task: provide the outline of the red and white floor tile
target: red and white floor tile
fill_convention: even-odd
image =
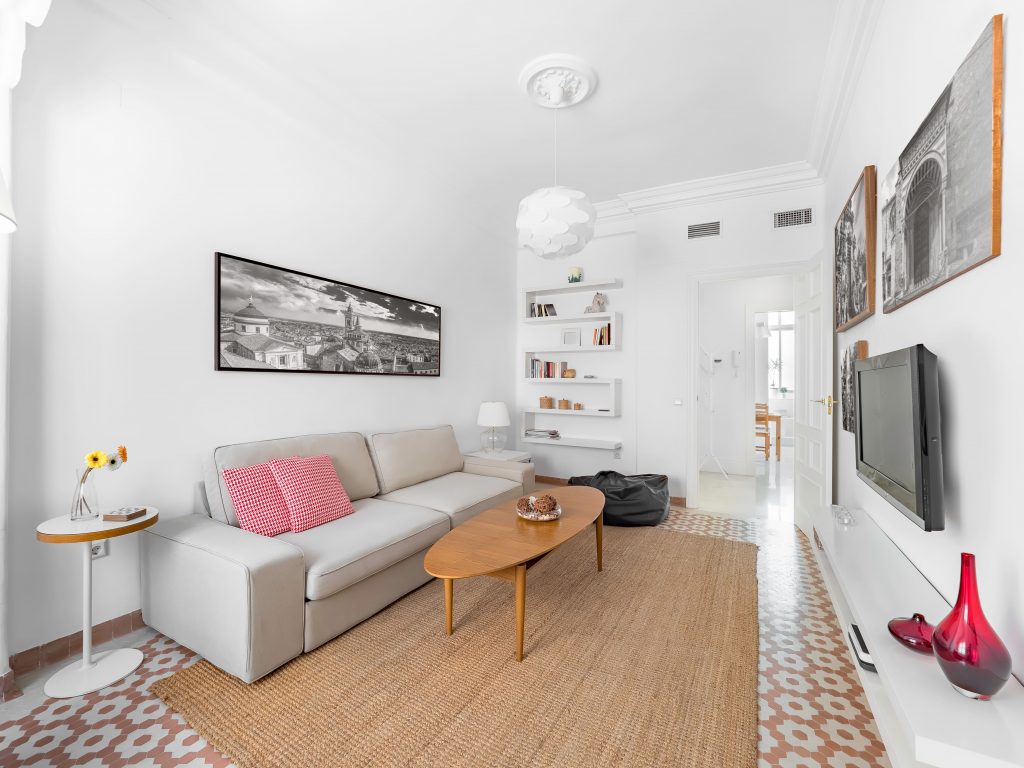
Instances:
[[[760,546],[758,561],[760,637],[760,768],[875,768],[889,765],[807,541],[788,525],[771,525],[757,519],[736,519],[675,509],[662,526],[673,530],[754,542]],[[137,671],[117,685],[83,697],[66,700],[47,699],[27,713],[12,719],[18,700],[0,706],[0,768],[83,766],[109,768],[113,766],[219,768],[231,765],[230,760],[209,745],[178,716],[147,691],[151,683],[195,662],[195,654],[158,634],[139,646],[147,659]]]

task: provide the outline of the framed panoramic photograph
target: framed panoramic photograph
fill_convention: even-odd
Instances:
[[[875,309],[875,249],[876,227],[876,175],[875,166],[866,166],[857,182],[838,219],[834,231],[834,296],[835,328],[837,332],[848,329],[872,315]]]
[[[1001,253],[1003,31],[1001,14],[993,18],[949,82],[882,183],[882,309],[889,313]]]
[[[215,369],[223,371],[277,371],[284,372],[432,376],[440,376],[441,308],[435,305],[218,252],[215,256]]]
[[[868,358],[868,342],[864,340],[858,340],[844,349],[841,364],[841,389],[840,396],[842,407],[842,426],[845,431],[856,432],[855,410],[854,369],[855,361]]]

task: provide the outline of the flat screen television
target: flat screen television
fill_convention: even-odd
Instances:
[[[856,412],[856,462],[858,476],[926,532],[944,529],[943,484],[937,357],[921,344],[908,348],[856,361],[854,368],[854,381]]]

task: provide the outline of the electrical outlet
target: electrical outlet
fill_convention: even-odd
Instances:
[[[616,459],[621,459],[621,451],[620,449],[616,449],[613,453],[613,457]]]
[[[109,540],[105,539],[103,540],[92,542],[92,559],[96,559],[106,557],[109,553]]]

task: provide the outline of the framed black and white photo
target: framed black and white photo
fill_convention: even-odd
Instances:
[[[219,252],[215,256],[216,370],[428,376],[440,376],[441,310],[439,306]]]
[[[581,346],[581,328],[566,328],[562,330],[562,337],[561,342],[563,346]]]
[[[875,309],[875,248],[876,226],[876,175],[874,166],[866,166],[858,180],[839,217],[834,229],[834,298],[835,328],[837,332],[847,330],[873,314]]]
[[[841,387],[840,398],[842,406],[842,426],[845,431],[852,432],[856,431],[854,379],[854,363],[858,360],[865,359],[868,355],[868,341],[860,340],[846,347],[843,352],[840,371]]]
[[[1001,253],[1001,224],[1003,32],[1001,15],[994,17],[953,76],[882,183],[882,308],[885,313],[891,312]]]

